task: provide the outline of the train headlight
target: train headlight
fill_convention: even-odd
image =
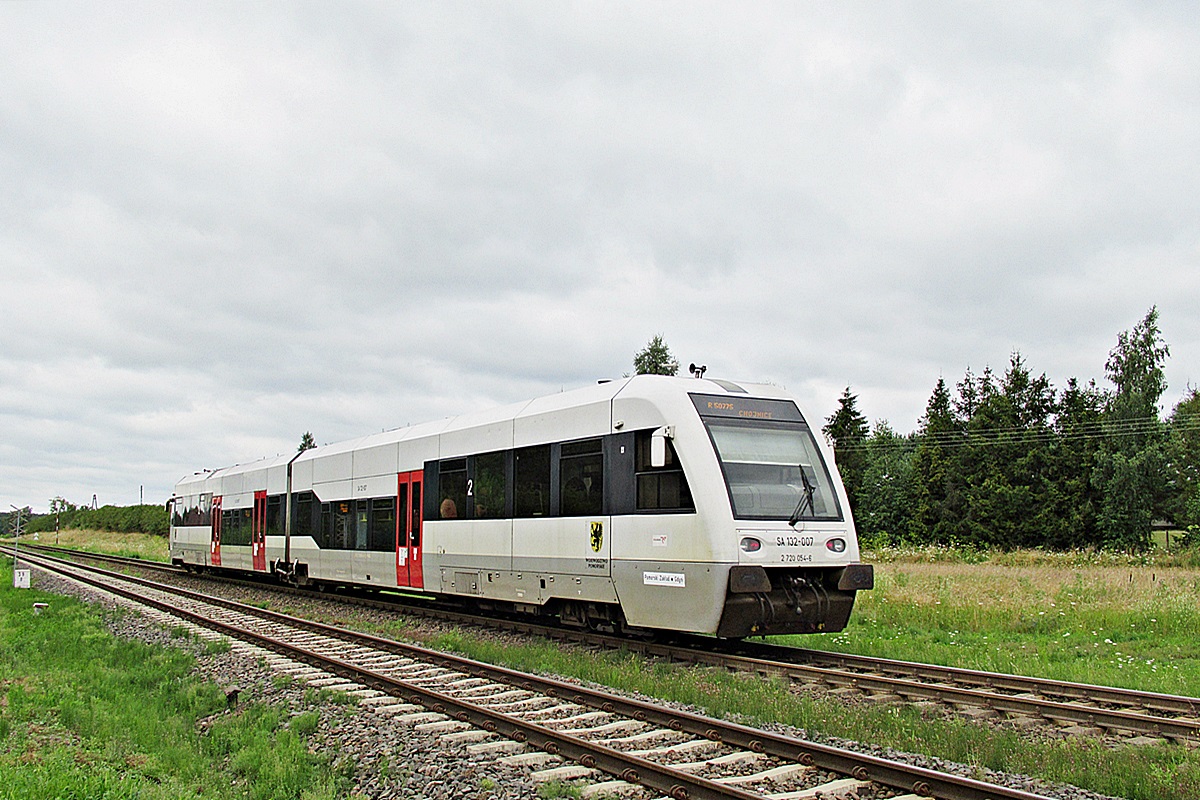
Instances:
[[[834,538],[827,541],[826,544],[827,549],[835,553],[843,553],[846,549],[846,541],[841,538]]]
[[[740,543],[741,548],[744,552],[751,553],[759,551],[762,547],[762,543],[759,539],[751,537],[744,537]]]

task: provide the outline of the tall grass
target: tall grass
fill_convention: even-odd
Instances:
[[[58,546],[121,556],[139,558],[156,561],[169,561],[169,542],[166,536],[153,535],[141,533],[78,529],[61,530],[57,537]],[[43,532],[38,534],[37,544],[55,545],[56,539],[54,532]],[[22,536],[22,544],[32,540],[32,535]]]
[[[1200,570],[1177,567],[1147,567],[1009,562],[984,563],[892,561],[876,565],[876,589],[860,593],[851,622],[844,632],[814,637],[780,637],[787,643],[881,656],[1195,696],[1200,696]]]

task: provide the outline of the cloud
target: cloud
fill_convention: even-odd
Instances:
[[[1200,339],[1195,145],[1200,138],[1200,33],[1188,6],[963,7],[619,4],[598,6],[215,3],[185,8],[140,2],[94,7],[69,2],[0,5],[0,272],[5,304],[0,352],[0,492],[23,505],[53,496],[131,503],[140,484],[156,502],[184,472],[292,450],[306,429],[322,443],[556,391],[631,371],[633,354],[659,332],[681,360],[709,364],[709,375],[776,382],[798,393],[811,419],[827,417],[848,384],[866,414],[910,431],[939,375],[954,383],[966,368],[1003,367],[1014,350],[1060,386],[1071,376],[1099,378],[1114,340],[1156,303],[1173,357],[1167,368],[1173,398],[1198,377],[1190,367]]]

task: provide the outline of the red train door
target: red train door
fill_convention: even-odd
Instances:
[[[396,564],[398,585],[423,588],[421,535],[422,523],[421,501],[422,501],[423,470],[398,474],[397,506],[398,510],[397,519]]]
[[[221,508],[222,502],[222,496],[214,496],[212,501],[211,514],[211,533],[210,556],[210,564],[214,566],[221,566],[221,558],[220,545],[222,514]]]
[[[252,550],[252,566],[255,571],[266,571],[266,548],[265,544],[266,532],[267,491],[255,491],[252,519],[251,544]]]

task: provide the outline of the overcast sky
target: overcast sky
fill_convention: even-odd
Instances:
[[[1117,337],[1157,305],[1170,354],[1165,412],[1200,374],[1200,17],[1193,3],[955,3],[174,3],[0,2],[0,503],[46,508],[51,497],[119,504],[164,501],[183,474],[291,451],[307,429],[320,444],[535,396],[631,372],[633,354],[660,332],[681,362],[707,363],[709,377],[776,382],[797,394],[810,418],[828,417],[848,384],[865,416],[911,432],[939,376],[956,383],[967,368],[1003,370],[1015,350],[1060,388],[1070,376],[1098,379]]]

